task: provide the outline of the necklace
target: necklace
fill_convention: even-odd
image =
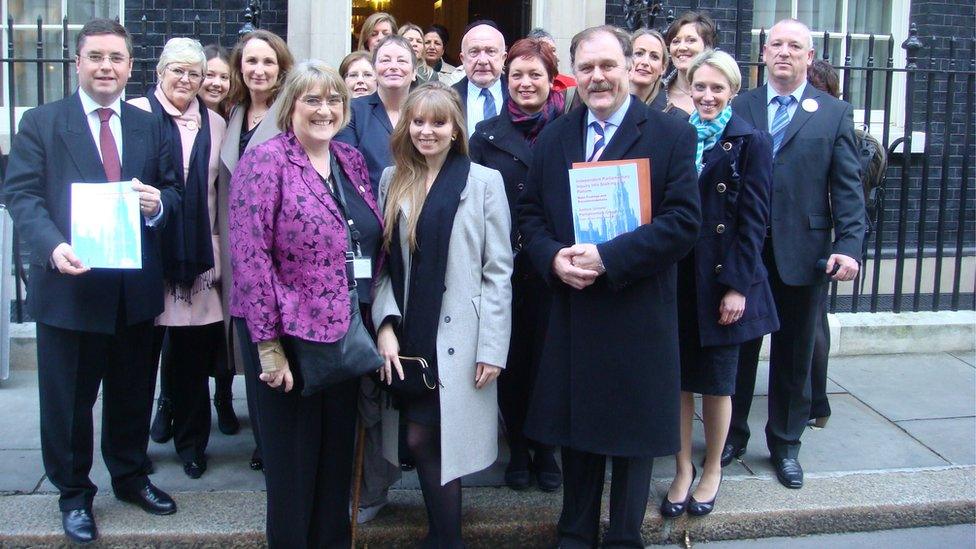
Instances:
[[[261,122],[267,113],[267,110],[258,114],[252,114],[250,118],[250,124],[252,127],[256,125]]]

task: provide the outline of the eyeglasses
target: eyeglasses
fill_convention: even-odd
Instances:
[[[130,57],[120,54],[111,54],[107,56],[101,53],[91,53],[84,56],[87,60],[94,64],[100,65],[107,59],[114,65],[119,65],[128,61]]]
[[[330,107],[335,107],[343,104],[343,99],[338,95],[333,95],[324,101],[321,97],[315,96],[306,96],[300,99],[299,101],[308,106],[317,109],[321,107],[324,104]]]
[[[167,67],[166,70],[179,80],[182,80],[186,76],[190,82],[198,82],[202,80],[203,76],[199,72],[191,71],[187,71],[181,68],[177,67]]]

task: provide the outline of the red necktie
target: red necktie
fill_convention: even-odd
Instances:
[[[109,108],[101,108],[97,110],[101,124],[99,135],[99,140],[103,166],[106,176],[109,181],[121,181],[121,172],[120,159],[116,142],[110,127],[109,122],[113,114],[113,110]]]

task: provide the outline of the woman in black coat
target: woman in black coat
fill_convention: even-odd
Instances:
[[[688,70],[695,109],[689,121],[697,130],[697,164],[703,223],[696,246],[678,265],[679,339],[681,367],[681,450],[676,456],[676,475],[661,505],[662,516],[677,517],[686,510],[697,517],[711,512],[721,483],[720,457],[729,426],[739,344],[777,330],[779,326],[761,255],[769,212],[772,171],[772,145],[770,136],[732,113],[730,101],[740,87],[741,75],[735,62],[728,54],[708,49],[694,59]],[[706,453],[701,480],[692,496],[692,485],[696,474],[691,457],[691,439],[695,392],[703,395],[703,419],[706,441]]]
[[[547,322],[550,297],[546,284],[533,268],[525,255],[519,254],[521,239],[513,221],[512,242],[515,259],[513,278],[513,327],[506,370],[499,380],[499,404],[505,424],[507,441],[510,449],[510,460],[505,473],[506,484],[516,490],[528,487],[534,475],[541,490],[554,492],[561,484],[561,472],[555,460],[553,447],[528,441],[523,434],[526,412],[536,376]],[[472,161],[497,170],[502,173],[513,220],[516,202],[523,189],[536,139],[546,124],[563,112],[564,98],[562,93],[552,91],[552,83],[557,73],[557,61],[547,42],[529,38],[517,41],[509,51],[505,71],[508,76],[509,97],[501,114],[478,124],[470,140],[470,156]]]

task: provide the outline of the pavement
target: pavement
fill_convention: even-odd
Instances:
[[[767,365],[761,364],[750,424],[754,435],[742,459],[728,466],[715,512],[707,517],[664,521],[657,512],[657,503],[666,491],[673,471],[673,459],[658,459],[643,533],[649,543],[697,542],[798,536],[976,523],[976,353],[971,351],[921,354],[843,356],[831,358],[828,387],[833,414],[825,429],[808,429],[800,456],[807,477],[803,490],[788,490],[777,483],[762,436],[766,415]],[[91,478],[101,489],[94,506],[104,546],[263,546],[264,477],[247,466],[253,443],[247,417],[242,378],[235,380],[235,406],[242,421],[242,432],[226,437],[214,426],[208,451],[209,469],[199,481],[186,478],[171,443],[163,445],[150,442],[149,454],[156,467],[152,481],[175,496],[181,511],[170,517],[152,517],[111,497],[109,477],[97,449]],[[56,492],[44,474],[41,460],[36,371],[16,369],[0,387],[0,547],[59,546],[62,542]],[[503,487],[502,475],[507,457],[503,449],[498,461],[487,470],[464,479],[465,536],[471,547],[534,547],[552,544],[561,496],[533,490],[517,493]],[[407,472],[391,493],[391,504],[359,533],[360,544],[376,547],[412,546],[425,530],[424,509],[415,475]],[[701,422],[696,420],[694,446],[697,461],[705,449]],[[100,405],[94,409],[96,437],[100,430]],[[924,352],[927,343],[921,339],[914,348]]]

